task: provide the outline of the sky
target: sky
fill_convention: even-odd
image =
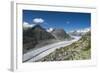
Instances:
[[[29,10],[23,10],[23,23],[26,22],[30,25],[36,24],[40,24],[42,27],[46,29],[51,28],[55,28],[64,29],[66,32],[74,30],[82,29],[86,28],[90,28],[91,24],[91,14],[89,13],[83,13],[69,12],[62,12],[48,11],[43,11]]]

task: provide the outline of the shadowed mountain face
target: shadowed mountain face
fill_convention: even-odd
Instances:
[[[36,25],[36,26],[27,30],[24,30],[23,33],[23,45],[24,51],[27,50],[34,48],[37,44],[42,43],[42,41],[50,40],[51,39],[55,39],[55,37],[53,36],[43,28],[39,25]]]
[[[56,39],[61,40],[72,38],[62,29],[54,29],[51,33]]]
[[[57,61],[70,60],[82,60],[91,59],[91,32],[90,31],[88,32],[81,37],[81,39],[75,42],[68,46],[62,47],[58,49],[57,49],[53,52],[43,58],[37,61]]]
[[[36,25],[36,26],[28,30],[23,32],[23,37],[27,36],[30,37],[34,38],[38,41],[49,39],[54,39],[54,38],[50,33],[46,32],[44,28],[43,29],[40,25]],[[24,43],[25,43],[25,42],[24,41]]]

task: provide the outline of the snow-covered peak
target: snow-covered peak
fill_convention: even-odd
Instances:
[[[46,30],[48,31],[46,32],[51,32],[55,29],[52,28],[50,28]]]
[[[70,33],[68,34],[75,35],[83,35],[91,30],[90,28],[83,28],[85,29],[80,29],[68,32]]]
[[[76,32],[81,33],[85,33],[91,30],[89,29],[91,28],[86,28],[84,29],[76,30]]]

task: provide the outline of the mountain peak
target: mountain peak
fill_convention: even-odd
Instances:
[[[36,25],[32,28],[43,28],[39,25]]]
[[[55,29],[52,31],[52,35],[56,37],[55,38],[60,40],[69,39],[70,37],[65,31],[64,29]]]
[[[31,29],[38,30],[42,30],[47,31],[40,25],[36,25]]]

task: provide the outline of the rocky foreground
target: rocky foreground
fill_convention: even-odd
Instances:
[[[59,50],[59,48],[57,49],[53,52],[39,60],[37,61],[43,61],[41,62],[48,61],[57,61],[70,60],[84,60],[91,59],[91,32],[90,31],[88,32],[84,35],[83,35],[81,39],[75,42],[70,45],[65,47],[61,47]]]

